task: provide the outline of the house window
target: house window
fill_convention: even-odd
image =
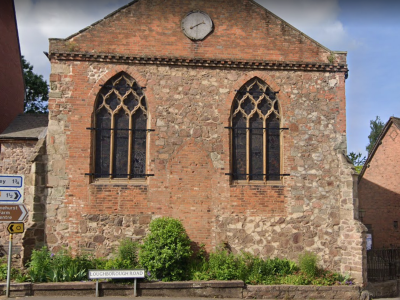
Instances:
[[[146,175],[146,148],[147,126],[147,109],[145,96],[142,89],[132,77],[125,73],[119,73],[104,84],[101,89],[96,99],[94,119],[95,139],[94,163],[95,169],[94,178],[144,178]]]
[[[237,180],[273,181],[280,180],[281,176],[281,146],[280,144],[281,136],[279,103],[275,92],[264,82],[258,78],[253,78],[241,87],[237,93],[232,104],[231,117],[232,141],[232,179]]]

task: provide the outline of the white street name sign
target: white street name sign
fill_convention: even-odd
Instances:
[[[136,269],[134,270],[89,270],[89,279],[105,279],[132,278],[144,278],[145,276],[145,270],[143,269]]]

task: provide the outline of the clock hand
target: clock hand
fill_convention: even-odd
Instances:
[[[192,29],[202,24],[205,24],[204,19],[202,22],[190,27],[190,29]]]

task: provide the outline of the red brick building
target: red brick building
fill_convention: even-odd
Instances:
[[[0,64],[1,68],[0,73],[0,101],[1,105],[0,116],[0,133],[4,131],[7,127],[14,119],[18,114],[23,112],[25,91],[20,53],[19,41],[15,15],[14,0],[2,0],[0,3],[0,30],[1,34],[0,45]]]
[[[396,246],[400,246],[400,231],[399,227],[400,217],[400,186],[399,182],[400,174],[400,119],[395,117],[391,117],[385,126],[374,147],[368,157],[359,177],[358,190],[360,211],[363,216],[362,220],[369,230],[369,232],[372,236],[372,248],[377,249],[385,247]]]
[[[332,52],[251,0],[214,1],[174,0],[139,0],[131,3],[92,25],[65,39],[50,39],[49,59],[52,65],[47,144],[46,243],[55,250],[62,246],[70,246],[77,251],[89,251],[106,256],[122,238],[140,239],[146,234],[150,220],[162,216],[170,216],[181,219],[191,239],[198,243],[205,243],[208,250],[223,243],[235,251],[246,250],[260,255],[295,259],[306,250],[317,253],[324,267],[343,272],[349,272],[359,282],[363,282],[363,226],[355,217],[352,169],[343,155],[346,150],[346,121],[345,80],[348,72],[345,52]]]

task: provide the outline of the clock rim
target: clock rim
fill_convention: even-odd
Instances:
[[[211,17],[206,12],[198,10],[193,10],[186,14],[183,18],[181,22],[181,28],[186,37],[194,41],[202,41],[212,33],[214,29],[214,23]],[[200,13],[208,17],[211,22],[211,27],[209,28],[209,32],[202,38],[198,38],[194,37],[188,33],[185,29],[184,24],[184,22],[187,18],[189,16],[195,13]]]

